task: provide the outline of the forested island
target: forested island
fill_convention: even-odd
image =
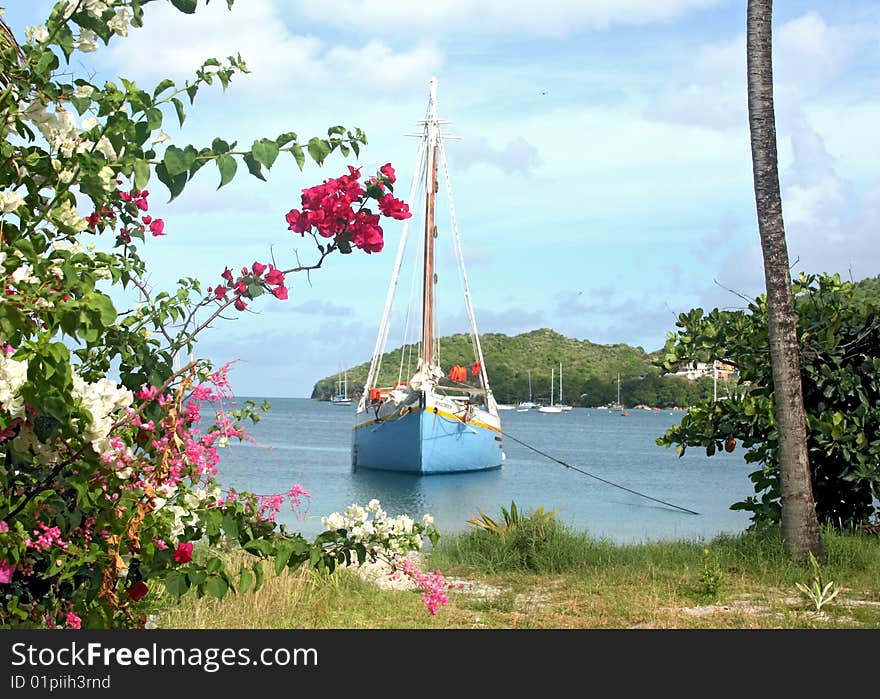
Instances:
[[[655,364],[661,351],[651,352],[625,344],[604,345],[566,337],[552,330],[544,328],[513,336],[497,333],[482,334],[480,338],[491,387],[497,400],[502,403],[517,403],[531,397],[534,401],[550,403],[551,368],[555,370],[554,399],[559,402],[559,368],[562,364],[563,402],[582,407],[598,407],[617,401],[619,373],[621,403],[628,406],[643,405],[654,407],[685,407],[713,396],[714,378],[710,375],[693,380],[665,372]],[[414,372],[417,349],[413,344],[383,354],[380,385],[392,385],[401,375],[405,381]],[[468,366],[473,362],[470,335],[456,334],[439,339],[444,372],[456,364]],[[361,394],[369,367],[369,362],[345,369],[349,395],[357,397]],[[327,400],[338,392],[338,375],[332,375],[316,381],[311,399]],[[719,383],[719,394],[726,395],[734,390],[733,381],[725,380]],[[531,373],[531,391],[529,395],[529,377]],[[402,356],[404,369],[400,373]]]
[[[616,403],[620,375],[620,401],[624,406],[687,407],[716,396],[723,398],[736,395],[736,378],[723,372],[716,383],[711,370],[696,380],[661,369],[662,348],[648,353],[641,347],[624,344],[601,344],[566,337],[545,327],[514,336],[490,332],[480,336],[491,388],[499,403],[517,403],[530,398],[538,402],[550,402],[551,369],[555,370],[554,397],[556,401],[582,407],[597,407]],[[383,355],[379,385],[391,385],[398,380],[407,380],[415,370],[416,345],[406,345]],[[456,334],[440,338],[439,343],[444,371],[457,364],[469,367],[473,356],[469,334]],[[880,275],[855,282],[844,295],[842,304],[861,308],[877,303],[880,298]],[[360,397],[369,368],[369,362],[345,369],[349,396]],[[339,375],[330,375],[315,382],[311,399],[327,400],[338,392]],[[558,395],[560,363],[563,371],[563,393],[561,402]],[[860,326],[851,330],[858,335],[866,329]],[[807,296],[801,302],[811,302],[812,296]],[[531,374],[531,397],[529,390],[529,374]]]

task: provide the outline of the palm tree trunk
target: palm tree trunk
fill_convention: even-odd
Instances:
[[[813,497],[794,305],[778,174],[772,67],[772,0],[749,0],[747,18],[747,62],[749,119],[756,208],[763,255],[767,298],[767,313],[777,426],[782,510],[782,533],[785,550],[795,559],[802,559],[811,551],[820,561],[825,559]]]

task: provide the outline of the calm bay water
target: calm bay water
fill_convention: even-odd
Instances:
[[[221,451],[220,480],[224,485],[266,494],[285,491],[298,482],[313,494],[304,518],[287,511],[278,519],[309,536],[321,531],[320,516],[377,498],[391,515],[405,513],[416,518],[429,511],[442,532],[462,531],[479,508],[494,518],[500,505],[560,510],[558,517],[576,529],[620,543],[674,539],[705,540],[722,533],[739,533],[749,525],[748,513],[731,511],[728,506],[752,493],[748,473],[753,469],[743,461],[741,449],[707,458],[701,449],[691,449],[680,459],[674,450],[656,446],[655,439],[682,417],[682,412],[631,410],[628,418],[616,411],[576,408],[564,414],[502,411],[502,429],[514,437],[594,475],[655,498],[701,513],[695,516],[637,496],[571,470],[505,438],[504,447],[507,458],[502,467],[493,471],[424,477],[351,469],[350,442],[355,408],[304,399],[273,398],[271,411],[249,431],[259,444],[235,444]]]

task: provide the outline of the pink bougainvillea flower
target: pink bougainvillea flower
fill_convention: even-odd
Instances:
[[[179,563],[186,563],[192,561],[193,545],[191,542],[179,542],[177,548],[177,549],[173,555],[174,560]]]
[[[396,180],[396,174],[394,169],[389,162],[380,168],[379,172],[384,176],[393,184]]]
[[[67,613],[65,616],[67,626],[72,629],[81,629],[81,618],[73,613]]]
[[[161,219],[154,219],[149,225],[152,235],[155,237],[166,235],[164,232],[164,221]]]
[[[261,276],[266,269],[267,269],[267,265],[262,264],[258,262],[254,262],[252,266],[252,271],[255,276]]]
[[[412,216],[406,203],[396,198],[392,195],[386,194],[383,198],[379,200],[379,207],[384,215],[397,220],[404,220]]]
[[[264,279],[268,284],[273,285],[278,285],[283,284],[285,277],[282,271],[272,267],[266,275]]]
[[[7,564],[6,560],[2,559],[0,562],[0,584],[10,584],[17,566],[14,564]]]
[[[149,589],[143,581],[138,581],[129,587],[127,591],[129,598],[136,602],[138,601],[148,594]]]
[[[283,286],[279,286],[271,290],[273,295],[280,300],[288,300],[288,289]]]

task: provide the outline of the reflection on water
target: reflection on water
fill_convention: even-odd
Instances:
[[[287,511],[281,521],[311,536],[321,531],[320,517],[355,503],[364,504],[376,497],[391,515],[406,513],[415,518],[430,511],[442,531],[461,531],[480,508],[494,517],[500,505],[508,506],[514,500],[522,508],[560,509],[559,517],[575,528],[619,542],[665,539],[709,538],[723,532],[736,533],[748,526],[748,513],[731,511],[728,506],[750,494],[749,468],[740,452],[707,458],[700,450],[689,450],[682,459],[654,441],[670,425],[680,420],[682,413],[635,411],[626,419],[612,411],[576,409],[568,413],[555,414],[503,412],[503,429],[512,436],[594,475],[648,495],[701,513],[696,517],[613,487],[559,465],[508,439],[503,444],[508,459],[500,470],[423,477],[399,473],[351,469],[349,452],[354,410],[305,399],[272,399],[273,410],[251,430],[259,445],[235,445],[221,451],[220,477],[222,484],[261,493],[286,492],[293,483],[300,483],[313,494],[304,520]]]

